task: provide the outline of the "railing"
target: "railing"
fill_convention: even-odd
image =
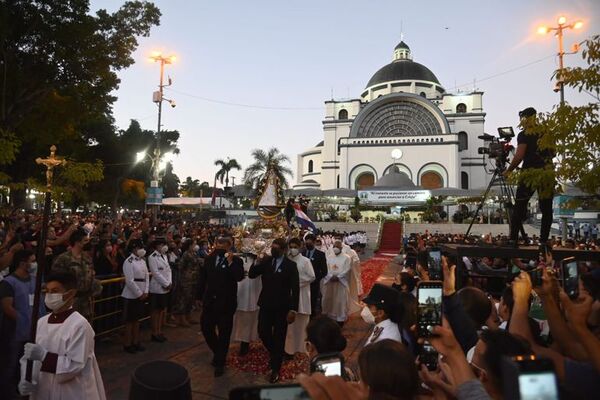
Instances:
[[[125,279],[123,276],[105,276],[99,278],[103,288],[101,296],[93,300],[94,315],[92,319],[92,325],[97,337],[103,336],[119,330],[124,327],[123,320],[123,299],[121,295]],[[143,321],[149,318],[149,310],[146,304],[145,316],[139,321]]]

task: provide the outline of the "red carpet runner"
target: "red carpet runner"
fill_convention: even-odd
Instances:
[[[269,354],[259,341],[250,344],[250,351],[246,356],[242,357],[238,355],[238,346],[232,346],[227,361],[227,365],[244,372],[251,372],[257,374],[266,374],[270,371],[269,366]],[[385,257],[377,256],[365,261],[361,265],[361,278],[365,296],[369,292],[390,261],[391,257]],[[281,380],[290,380],[300,373],[307,373],[309,369],[309,361],[307,356],[303,354],[296,354],[292,360],[284,361],[281,370]]]
[[[397,222],[385,222],[382,229],[380,243],[378,251],[379,254],[384,254],[397,255],[401,249],[402,235],[402,224]]]

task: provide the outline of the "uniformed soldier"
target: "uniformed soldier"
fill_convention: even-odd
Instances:
[[[401,332],[398,323],[402,318],[398,292],[394,289],[381,284],[375,284],[371,290],[368,296],[362,300],[366,304],[361,313],[363,320],[369,324],[375,324],[372,332],[364,346],[386,339],[391,339],[403,343]]]
[[[78,229],[73,232],[69,238],[70,249],[57,257],[52,266],[51,273],[71,273],[75,275],[77,286],[77,293],[72,307],[90,322],[93,316],[93,308],[92,299],[101,293],[102,287],[99,281],[95,279],[95,272],[90,258],[84,253],[83,249],[88,239],[86,234],[82,229]]]
[[[160,343],[167,341],[166,337],[162,333],[162,328],[172,286],[172,272],[167,257],[168,247],[164,239],[157,239],[152,243],[153,252],[148,258],[148,265],[152,275],[149,290],[150,294],[152,331],[151,340]]]
[[[140,345],[139,330],[139,319],[143,316],[144,312],[145,303],[148,297],[149,287],[149,275],[147,266],[144,257],[146,252],[142,241],[136,239],[131,242],[131,254],[125,261],[123,265],[123,271],[125,279],[125,285],[121,295],[124,299],[125,342],[124,349],[126,352],[133,353],[146,349]]]

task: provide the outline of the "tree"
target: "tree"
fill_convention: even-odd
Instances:
[[[277,148],[272,148],[265,152],[264,150],[256,149],[252,151],[252,155],[254,158],[254,163],[249,166],[245,171],[243,180],[246,185],[255,189],[257,188],[259,183],[263,180],[269,168],[272,168],[277,176],[282,187],[286,188],[290,187],[286,176],[292,177],[293,175],[291,169],[284,164],[289,164],[290,160],[286,155],[280,153]]]
[[[229,187],[229,172],[234,169],[237,170],[241,170],[241,167],[237,160],[227,158],[227,162],[221,159],[216,160],[214,164],[221,168],[217,172],[215,177],[222,185],[225,179],[225,187]]]
[[[34,161],[35,157],[46,155],[51,144],[57,145],[59,154],[79,162],[95,163],[96,158],[90,155],[93,145],[101,141],[93,135],[106,132],[93,127],[112,125],[111,106],[115,99],[113,92],[120,86],[117,72],[133,64],[132,53],[138,46],[137,37],[149,35],[150,28],[159,23],[160,11],[150,2],[128,1],[118,10],[112,14],[100,9],[95,15],[90,12],[89,0],[14,0],[0,2],[0,164],[5,170],[1,178],[23,185],[31,177],[39,174],[39,168]]]
[[[199,180],[197,179],[192,179],[189,175],[184,182],[180,185],[180,190],[181,194],[185,197],[198,197],[199,187]]]
[[[172,163],[168,162],[166,166],[164,175],[162,179],[162,185],[163,189],[164,197],[178,197],[180,180],[176,174],[174,174],[173,169]]]
[[[524,182],[541,191],[540,195],[551,195],[555,179],[560,184],[571,182],[585,192],[597,195],[600,189],[600,118],[599,114],[600,106],[600,35],[596,35],[585,42],[584,49],[581,54],[588,67],[565,68],[561,71],[557,71],[557,78],[563,80],[565,86],[573,88],[590,95],[594,100],[586,105],[575,107],[567,103],[555,106],[551,112],[539,113],[536,120],[535,132],[541,132],[538,144],[541,149],[548,149],[554,152],[558,161],[557,165],[543,169],[534,169],[520,172],[520,177]]]

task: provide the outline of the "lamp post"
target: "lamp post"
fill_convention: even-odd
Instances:
[[[564,68],[563,58],[565,54],[563,41],[564,35],[563,31],[567,29],[579,29],[583,26],[583,22],[579,20],[573,23],[567,23],[567,18],[564,16],[560,16],[557,21],[558,26],[553,27],[541,26],[537,29],[539,34],[546,34],[555,31],[558,39],[558,48],[559,66],[557,78],[557,83],[560,94],[560,105],[564,105],[564,82],[561,75]]]
[[[152,163],[152,173],[151,188],[159,188],[159,173],[161,169],[161,158],[160,141],[162,122],[161,124],[162,114],[162,105],[163,101],[167,101],[173,108],[176,106],[175,100],[164,98],[164,88],[170,86],[172,83],[170,76],[165,85],[164,80],[164,71],[165,65],[174,63],[176,59],[175,55],[163,56],[161,52],[156,51],[150,56],[150,60],[160,63],[160,76],[158,90],[153,92],[152,101],[158,105],[158,117],[156,139],[155,148],[151,157]],[[153,208],[153,215],[156,216],[159,205],[155,204],[157,206]],[[158,193],[158,189],[155,189]]]

